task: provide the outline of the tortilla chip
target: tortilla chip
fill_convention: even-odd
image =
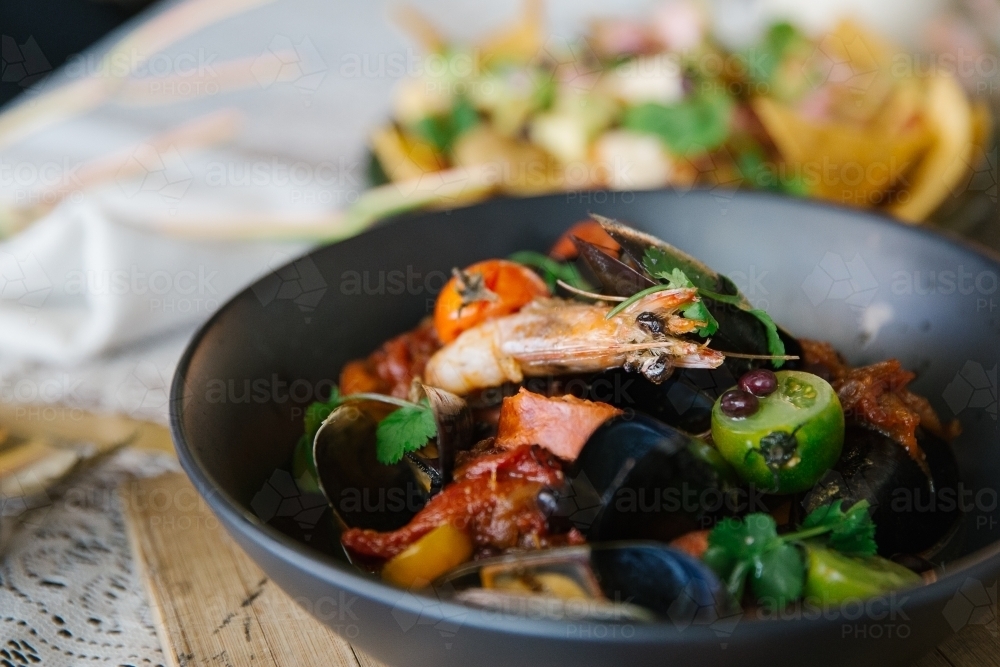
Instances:
[[[910,169],[918,157],[929,145],[930,135],[918,118],[903,123],[889,118],[864,126],[842,120],[821,122],[804,118],[792,108],[768,98],[757,98],[752,101],[752,107],[775,144],[787,167],[787,176],[799,176],[811,195],[846,205],[867,207],[881,203],[884,193]],[[889,104],[886,109],[894,110],[896,106]]]
[[[893,91],[896,83],[891,73],[893,54],[900,52],[897,47],[853,20],[848,19],[840,22],[833,31],[820,39],[817,46],[817,51],[828,59],[830,69],[825,74],[825,83],[833,84],[832,90],[838,117],[863,122],[871,121],[880,111]]]
[[[926,84],[924,119],[933,137],[933,141],[927,153],[907,178],[909,185],[903,198],[889,207],[891,213],[907,222],[919,222],[925,220],[955,188],[972,167],[974,144],[974,123],[973,110],[963,89],[953,76],[939,72],[929,78]]]

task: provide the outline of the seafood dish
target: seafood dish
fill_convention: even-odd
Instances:
[[[593,19],[587,32],[573,40],[546,34],[541,1],[526,0],[521,18],[475,43],[454,43],[411,7],[397,17],[426,54],[395,90],[391,120],[370,133],[371,183],[397,185],[374,190],[364,206],[396,210],[433,204],[451,206],[496,194],[520,196],[591,189],[636,190],[666,187],[753,188],[877,210],[908,222],[943,221],[955,213],[949,201],[987,160],[993,124],[989,105],[972,80],[963,80],[945,57],[915,66],[919,59],[849,17],[818,36],[785,21],[772,24],[756,42],[739,48],[725,46],[714,34],[703,4],[681,0],[663,3],[643,18],[609,17]]]
[[[435,592],[439,597],[490,610],[543,609],[557,618],[572,603],[581,618],[638,622],[683,618],[719,621],[750,609],[779,611],[790,606],[835,606],[933,582],[958,540],[960,510],[945,500],[960,482],[951,444],[960,427],[939,417],[927,399],[907,388],[916,375],[894,358],[852,367],[828,342],[794,337],[795,322],[775,322],[766,311],[753,306],[732,280],[666,242],[615,220],[594,215],[566,230],[547,254],[527,250],[457,268],[436,296],[432,314],[386,342],[373,339],[369,356],[346,362],[330,395],[309,406],[291,464],[297,483],[325,498],[341,549],[356,568],[406,590]]]

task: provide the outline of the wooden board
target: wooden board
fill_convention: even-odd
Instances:
[[[354,649],[307,614],[265,576],[233,542],[183,475],[174,474],[128,484],[121,495],[134,552],[148,589],[164,651],[173,667],[249,665],[309,667],[313,666],[382,667],[380,663]],[[1000,638],[992,635],[983,624],[967,627],[916,663],[913,667],[1000,667]]]
[[[202,665],[217,667],[256,665],[290,667],[380,667],[380,663],[354,652],[353,648],[306,613],[268,578],[234,543],[197,494],[185,475],[172,474],[153,479],[126,484],[121,493],[133,551],[147,587],[164,653],[172,667],[191,667]]]

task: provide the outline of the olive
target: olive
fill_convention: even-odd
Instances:
[[[738,389],[733,389],[724,393],[720,399],[720,408],[725,415],[731,418],[744,418],[753,415],[758,409],[758,398],[751,393]]]
[[[765,369],[756,369],[747,372],[739,379],[738,386],[745,391],[759,397],[767,396],[773,393],[777,387],[777,376],[771,370]]]

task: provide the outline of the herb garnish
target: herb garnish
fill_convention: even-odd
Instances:
[[[676,104],[666,105],[653,102],[645,103],[626,109],[622,121],[622,126],[626,129],[657,136],[674,154],[684,156],[712,150],[722,145],[729,136],[734,105],[727,95],[716,92],[695,95]]]
[[[742,296],[723,294],[715,291],[717,280],[703,272],[701,268],[689,262],[682,266],[680,261],[657,248],[648,248],[643,258],[643,266],[651,276],[667,283],[671,288],[682,287],[695,287],[702,298],[737,307],[758,319],[765,327],[769,354],[778,357],[784,356],[786,352],[784,344],[778,333],[777,327],[773,320],[764,310],[751,308]],[[698,302],[682,311],[685,317],[706,323],[697,331],[700,336],[705,337],[713,335],[718,329],[717,321],[703,302]],[[774,359],[774,367],[781,367],[784,363],[782,359]]]
[[[555,292],[558,279],[578,289],[589,291],[593,289],[582,277],[576,267],[571,262],[560,262],[539,252],[525,250],[516,252],[508,256],[509,260],[537,270],[547,285],[550,291]]]
[[[300,438],[296,457],[301,458],[304,471],[297,471],[297,478],[305,471],[315,474],[315,465],[312,455],[312,447],[315,436],[322,424],[336,408],[348,402],[363,401],[376,401],[396,405],[400,408],[386,416],[378,425],[376,431],[376,457],[379,462],[388,465],[398,463],[406,453],[418,450],[438,433],[433,411],[426,399],[415,403],[391,396],[373,393],[359,393],[343,395],[334,387],[328,400],[310,404],[306,409],[304,419],[305,432]]]
[[[859,501],[846,512],[841,509],[842,499],[810,512],[796,532],[778,535],[775,520],[766,513],[753,513],[742,520],[725,519],[714,528],[708,538],[709,546],[702,559],[725,581],[729,593],[738,601],[742,598],[747,580],[756,599],[766,599],[782,606],[801,597],[805,582],[805,564],[798,545],[805,540],[815,540],[846,555],[872,556],[876,553],[875,528],[868,511],[868,501]]]
[[[419,403],[414,403],[401,407],[387,416],[378,424],[376,432],[376,456],[379,462],[388,465],[397,464],[406,453],[416,451],[425,446],[430,439],[437,435],[437,427],[433,412],[425,398]]]

